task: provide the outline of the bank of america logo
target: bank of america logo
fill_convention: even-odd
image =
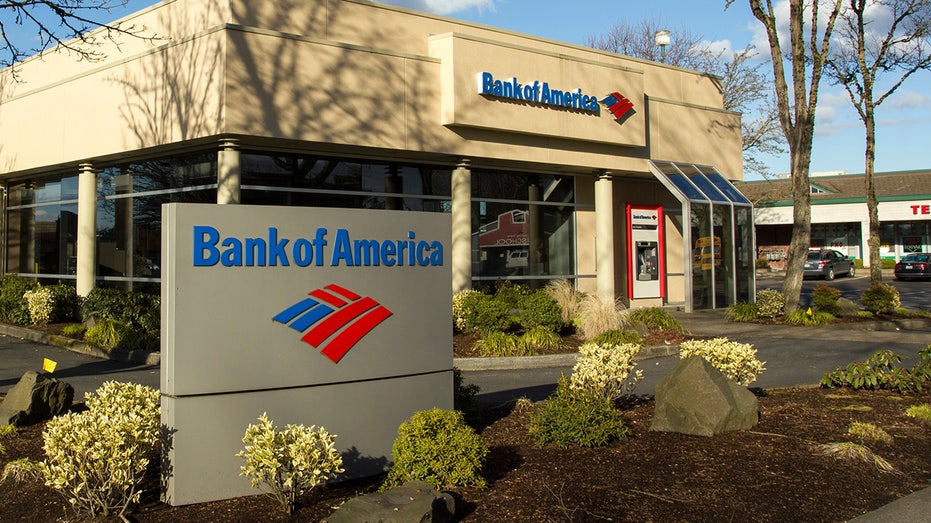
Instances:
[[[392,312],[370,297],[363,297],[341,286],[330,284],[321,289],[310,291],[309,296],[274,316],[273,320],[287,325],[293,329],[304,334],[301,339],[306,343],[321,350],[323,354],[336,363],[360,340],[384,320],[391,316]]]
[[[601,98],[601,103],[605,105],[615,118],[619,120],[623,118],[627,113],[633,109],[633,103],[618,92],[613,92],[602,99]]]

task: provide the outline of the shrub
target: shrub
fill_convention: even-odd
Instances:
[[[36,285],[35,281],[14,275],[5,275],[0,281],[0,320],[20,325],[25,325],[29,324],[31,320],[29,310],[24,295],[28,291],[34,289]]]
[[[568,380],[564,376],[560,381],[554,394],[545,400],[538,410],[530,416],[529,433],[540,447],[551,443],[563,448],[575,445],[586,447],[592,447],[604,445],[614,440],[627,437],[630,431],[623,423],[620,412],[615,409],[611,401],[601,396],[590,393],[584,390],[571,388]]]
[[[29,290],[25,292],[23,297],[29,311],[30,320],[31,324],[44,325],[48,323],[52,313],[52,294],[50,288],[37,285],[33,290]]]
[[[751,322],[757,320],[760,314],[760,309],[757,303],[738,302],[727,308],[725,312],[725,319],[734,322]]]
[[[0,426],[0,439],[7,436],[17,433],[17,426],[9,424],[5,426]],[[0,456],[5,452],[5,447],[0,442]]]
[[[519,309],[523,300],[529,289],[510,280],[498,280],[495,284],[494,298],[498,301],[506,305],[508,309]]]
[[[82,324],[70,324],[64,326],[62,330],[63,335],[70,337],[76,337],[78,338],[83,337],[86,331],[86,326]]]
[[[159,391],[142,385],[109,381],[104,383],[97,391],[86,395],[86,411],[79,413],[68,413],[50,420],[43,434],[46,459],[41,465],[47,486],[62,491],[77,512],[86,514],[93,518],[114,514],[121,517],[132,503],[138,502],[141,492],[140,482],[154,450],[159,434]]]
[[[503,332],[492,332],[475,343],[474,348],[482,357],[500,357],[529,356],[535,354],[535,350],[521,342],[521,339],[517,335]]]
[[[841,307],[839,306],[838,301],[842,295],[841,291],[833,287],[823,284],[818,284],[814,290],[812,296],[812,305],[815,311],[824,312],[839,317],[842,313]]]
[[[424,481],[440,488],[452,486],[470,486],[483,487],[487,484],[481,474],[482,465],[489,451],[479,435],[465,423],[461,412],[435,409],[415,413],[409,420],[401,424],[392,448],[393,465],[382,487],[386,489],[414,480]]]
[[[630,312],[630,320],[633,322],[639,322],[654,330],[668,331],[682,333],[684,329],[681,323],[668,312],[665,309],[653,307],[654,308],[641,308]]]
[[[82,306],[82,317],[86,320],[92,316],[98,321],[109,319],[115,320],[128,326],[131,330],[148,333],[154,336],[159,335],[160,325],[160,296],[138,292],[130,292],[109,288],[95,287],[84,300]]]
[[[482,293],[472,289],[468,289],[457,292],[453,295],[452,304],[452,309],[454,324],[454,328],[459,331],[465,331],[467,327],[466,311],[469,306],[471,298]]]
[[[893,313],[901,304],[900,297],[896,288],[890,285],[881,283],[877,283],[870,286],[862,295],[860,300],[866,309],[876,314]]]
[[[911,406],[906,409],[906,415],[915,419],[927,426],[931,426],[931,404],[924,403],[926,404],[915,405]]]
[[[895,263],[896,263],[894,259],[882,259],[881,262],[881,268],[884,269],[894,269]]]
[[[621,330],[629,324],[629,313],[618,300],[607,299],[594,295],[586,295],[581,304],[578,319],[578,332],[583,339],[590,340],[605,332],[613,330]]]
[[[474,398],[480,391],[480,386],[472,384],[465,385],[462,373],[459,368],[453,367],[454,389],[454,409],[463,413],[464,418],[467,423],[474,426],[481,422],[482,418],[482,408]]]
[[[914,369],[896,367],[902,360],[900,355],[888,350],[877,351],[867,360],[863,362],[854,362],[841,369],[824,374],[821,380],[821,386],[826,388],[841,387],[848,387],[854,389],[895,389],[901,392],[920,390],[927,379],[926,366],[927,348],[919,354],[919,362]]]
[[[826,312],[814,312],[810,308],[806,310],[798,309],[789,314],[786,318],[786,323],[793,325],[815,326],[820,325],[824,325],[832,323],[835,319],[833,315]]]
[[[85,336],[85,340],[92,345],[108,350],[113,350],[120,346],[130,329],[126,324],[113,319],[101,319],[94,326],[86,331]]]
[[[543,326],[538,326],[530,329],[520,336],[519,342],[525,347],[524,351],[536,353],[540,350],[554,350],[559,348],[562,343],[561,337],[555,332]]]
[[[278,501],[288,514],[292,515],[297,497],[311,490],[317,485],[343,472],[341,455],[334,447],[335,435],[331,435],[322,427],[288,424],[282,432],[277,430],[264,412],[258,419],[258,423],[249,425],[242,440],[246,448],[235,455],[246,460],[240,471],[240,475],[250,478],[253,488],[264,489],[269,496]]]
[[[520,314],[518,320],[521,326],[526,329],[530,329],[536,327],[544,327],[551,331],[559,331],[562,326],[562,313],[559,304],[548,294],[544,290],[539,290],[522,296],[519,303],[519,307]]]
[[[755,259],[755,268],[758,269],[767,269],[767,271],[770,267],[770,262],[767,258],[763,257]]]
[[[24,292],[24,297],[29,313],[31,323],[41,325],[49,323],[57,323],[76,320],[79,316],[79,301],[74,288],[68,285],[59,284],[50,286],[36,285],[35,289]]]
[[[579,349],[579,357],[573,369],[570,380],[570,388],[582,390],[594,395],[613,401],[631,392],[643,377],[642,370],[633,371],[636,366],[635,359],[641,349],[640,344],[603,345],[592,343],[585,343]]]
[[[866,442],[875,442],[890,445],[894,442],[893,437],[886,431],[873,424],[853,421],[848,428],[847,434],[860,440]]]
[[[729,378],[742,385],[747,386],[754,381],[765,368],[762,366],[766,363],[756,359],[756,350],[749,344],[744,344],[730,341],[726,338],[716,338],[709,340],[690,340],[683,342],[680,346],[680,360],[692,356],[699,356],[703,358]]]
[[[612,345],[635,344],[642,345],[642,339],[639,334],[633,331],[623,330],[612,330],[603,333],[591,340],[591,343],[602,345]]]
[[[489,295],[482,293],[474,293],[465,295],[462,302],[463,310],[463,323],[466,331],[487,334],[495,332],[504,332],[510,330],[514,324],[514,320],[510,313],[510,308],[504,303]]]
[[[757,292],[756,299],[756,303],[759,309],[759,317],[770,319],[779,317],[784,314],[785,304],[785,296],[781,291],[770,289],[764,289]]]
[[[566,279],[550,281],[543,290],[556,301],[560,308],[561,314],[561,319],[563,324],[569,324],[577,314],[579,309],[583,294],[576,290],[572,283]]]

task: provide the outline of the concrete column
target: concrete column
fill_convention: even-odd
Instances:
[[[595,183],[596,252],[597,290],[599,297],[606,300],[614,300],[616,296],[615,289],[614,222],[613,180],[609,173],[601,173]]]
[[[866,221],[860,221],[860,254],[864,267],[871,267],[873,262],[870,258],[869,242],[869,221],[867,217]],[[879,260],[877,263],[881,263]]]
[[[95,286],[96,260],[96,217],[97,211],[96,198],[97,194],[96,187],[97,183],[96,174],[91,164],[81,164],[78,179],[78,205],[76,255],[77,259],[76,268],[76,293],[80,296],[87,296]]]
[[[238,148],[238,141],[234,139],[222,139],[220,145],[220,149],[218,153],[217,204],[239,204],[241,200],[241,173],[240,152]]]
[[[468,161],[463,161],[452,171],[451,188],[451,208],[452,230],[451,248],[452,280],[452,292],[454,293],[471,288],[471,260],[472,252],[471,237],[471,172]]]

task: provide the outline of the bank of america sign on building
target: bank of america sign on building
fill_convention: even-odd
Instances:
[[[379,472],[388,465],[398,425],[417,410],[452,407],[452,345],[450,271],[447,259],[450,225],[449,216],[414,212],[280,207],[171,204],[164,207],[163,361],[162,365],[163,423],[171,436],[167,499],[176,505],[254,493],[247,479],[239,476],[241,438],[246,426],[265,411],[279,426],[289,423],[318,424],[338,435],[337,444],[346,455],[361,457],[348,465],[350,476]]]

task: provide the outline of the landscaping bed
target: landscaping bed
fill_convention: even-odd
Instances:
[[[537,448],[527,430],[530,412],[540,405],[523,405],[487,413],[480,433],[490,452],[484,472],[490,486],[484,489],[459,488],[449,491],[456,497],[458,520],[479,522],[622,521],[845,521],[927,486],[931,475],[931,430],[904,414],[906,407],[931,401],[928,391],[908,396],[886,391],[858,391],[812,388],[759,391],[760,423],[752,429],[705,437],[649,431],[654,405],[648,397],[620,405],[624,422],[631,430],[631,438],[597,448]],[[157,501],[158,466],[151,467],[142,503],[129,518],[135,522],[259,521],[321,521],[346,499],[378,489],[380,478],[319,487],[301,499],[294,517],[285,516],[276,502],[262,495],[174,508]],[[65,499],[49,488],[33,482],[19,483],[4,482],[0,487],[0,521],[53,521],[74,519]],[[817,453],[816,445],[851,440],[846,431],[852,421],[873,422],[894,437],[894,443],[867,445],[894,466],[896,472],[882,472],[867,463],[840,461]],[[0,465],[22,456],[43,459],[41,425],[25,428],[0,440],[7,452],[0,454]]]

